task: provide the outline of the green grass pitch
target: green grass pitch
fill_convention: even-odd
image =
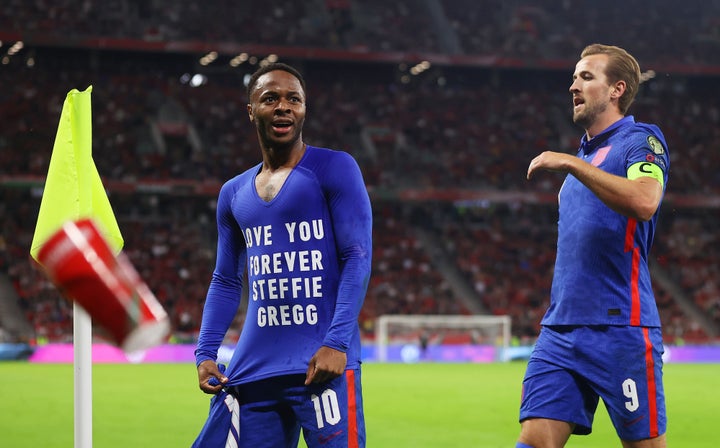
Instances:
[[[502,364],[389,364],[367,363],[363,366],[363,383],[369,448],[476,447],[480,448],[513,447],[519,430],[517,419],[521,381],[525,365],[522,361]],[[197,388],[195,368],[192,364],[94,364],[93,369],[93,448],[160,447],[188,447],[201,427],[208,409],[208,397]],[[7,448],[42,447],[73,447],[73,366],[68,364],[31,364],[20,362],[0,362],[0,446]],[[668,444],[675,448],[717,447],[718,443],[716,424],[720,401],[720,364],[666,364],[665,381],[669,419]],[[569,447],[605,448],[619,445],[602,403],[596,416],[593,435],[571,438]]]

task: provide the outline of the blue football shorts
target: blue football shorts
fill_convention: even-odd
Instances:
[[[545,418],[569,422],[575,424],[574,434],[590,434],[593,419],[600,397],[604,402],[612,422],[620,439],[630,441],[652,438],[664,434],[666,430],[666,412],[662,378],[663,354],[662,334],[660,328],[621,326],[544,326],[530,358],[524,378],[520,412],[520,421],[530,418]]]
[[[226,388],[211,399],[209,415],[200,433],[191,447],[195,448],[297,448],[301,430],[308,448],[364,448],[366,439],[363,409],[360,369],[353,369],[328,382],[304,386],[305,374],[280,376]]]

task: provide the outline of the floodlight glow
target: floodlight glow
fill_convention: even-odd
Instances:
[[[192,87],[197,87],[206,83],[208,78],[204,75],[200,74],[194,74],[190,80],[189,85]]]

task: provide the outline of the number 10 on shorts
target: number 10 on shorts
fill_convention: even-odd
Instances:
[[[327,389],[319,396],[314,394],[310,397],[314,407],[318,429],[324,428],[326,423],[332,425],[336,425],[341,419],[340,411],[336,392],[331,389]]]

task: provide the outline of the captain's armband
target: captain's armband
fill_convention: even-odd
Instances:
[[[630,180],[634,180],[640,177],[650,177],[655,179],[660,182],[661,186],[664,187],[664,174],[662,170],[657,164],[644,161],[642,162],[638,162],[630,166],[627,171],[627,178]]]

